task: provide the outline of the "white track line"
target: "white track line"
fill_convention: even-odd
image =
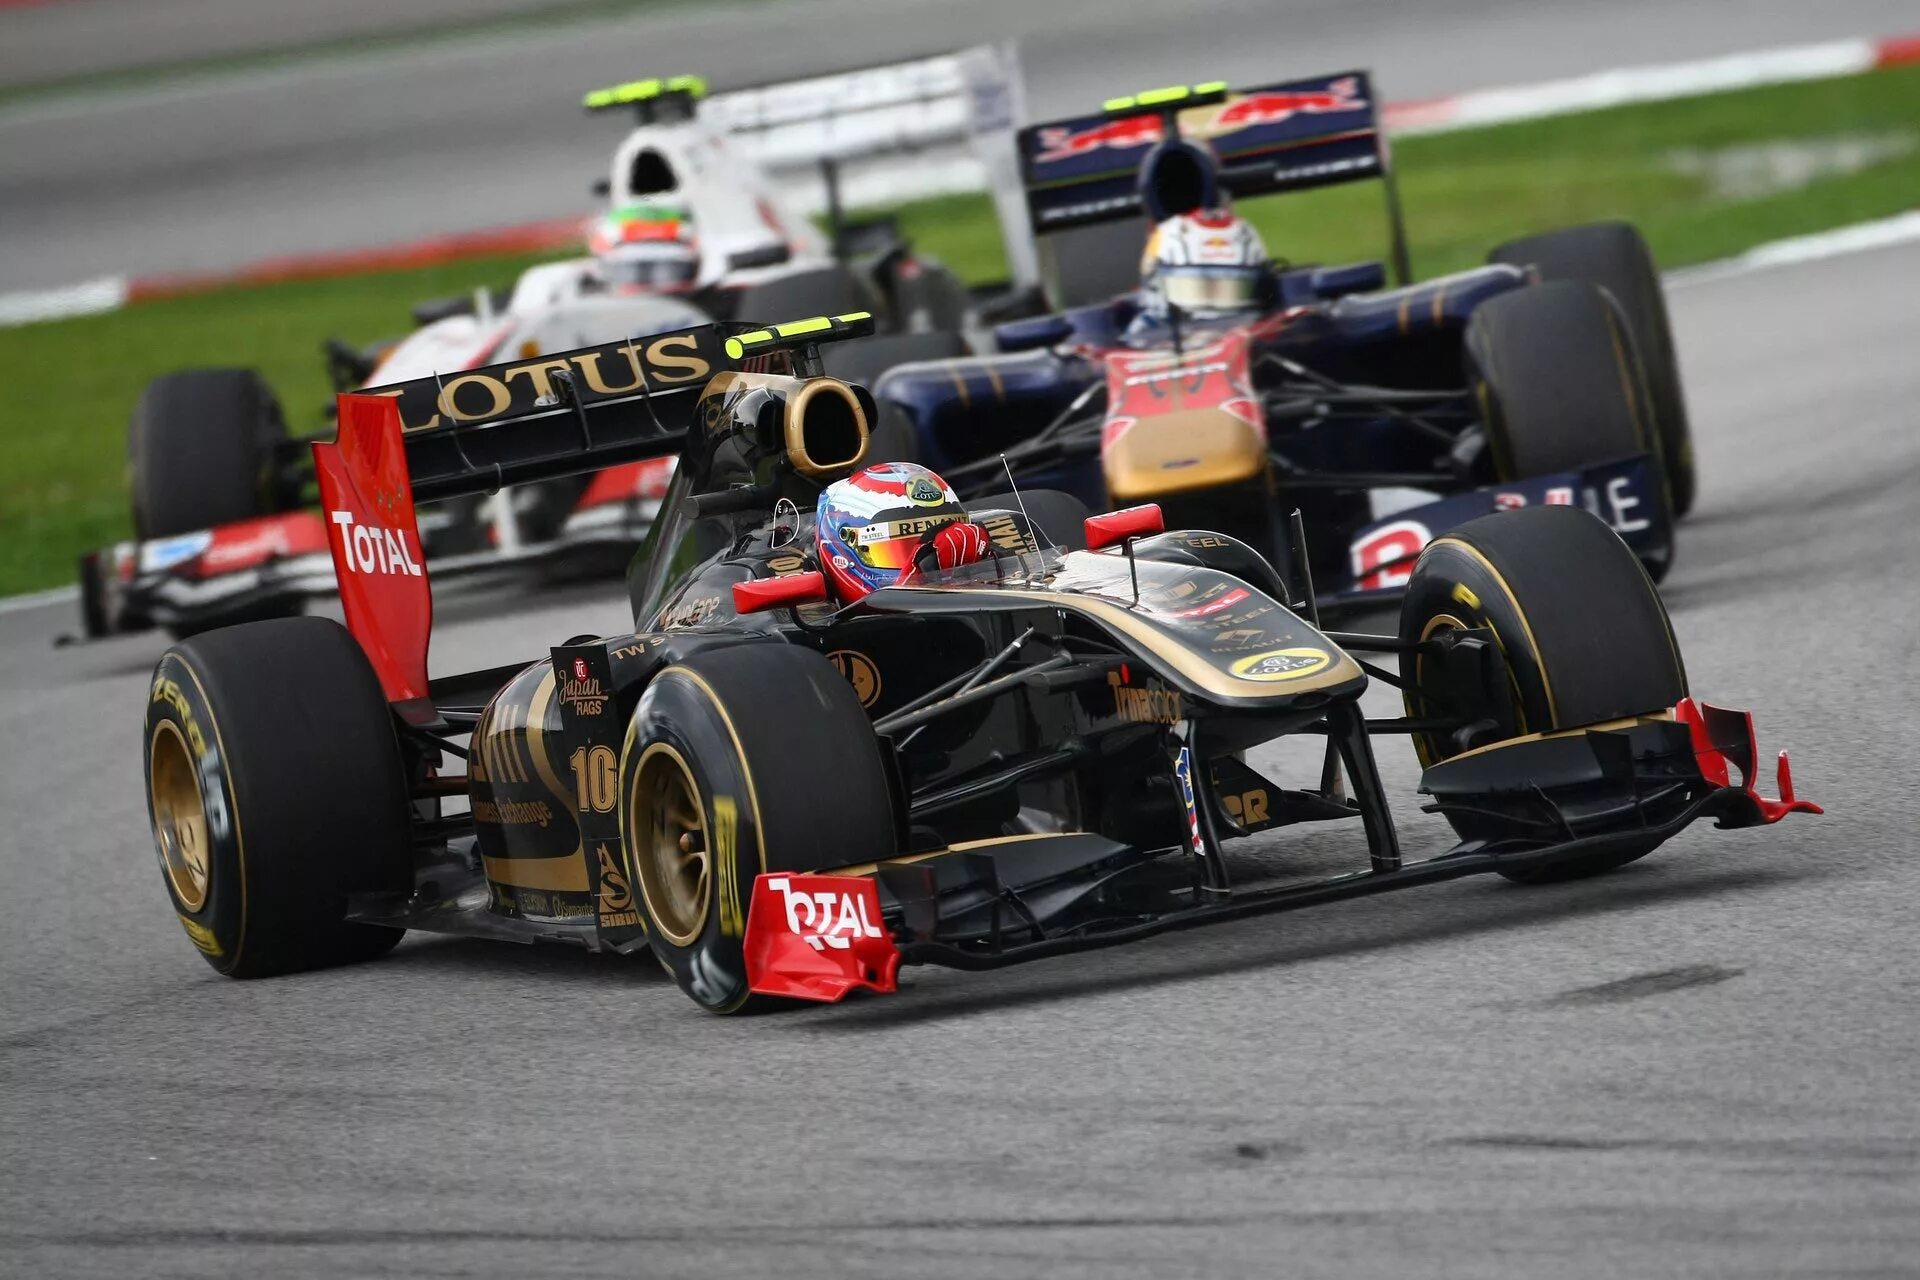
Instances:
[[[0,598],[0,614],[24,611],[47,606],[78,601],[79,592],[77,586],[70,585],[51,589]]]
[[[1683,287],[1742,275],[1761,270],[1810,262],[1857,252],[1867,251],[1920,240],[1920,209],[1831,230],[1766,243],[1729,258],[1667,273],[1663,282],[1669,287]]]
[[[1387,128],[1398,134],[1422,134],[1534,119],[1617,106],[1866,72],[1880,64],[1882,41],[1849,39],[1668,64],[1610,70],[1556,81],[1474,91],[1421,102],[1388,105],[1384,112]]]

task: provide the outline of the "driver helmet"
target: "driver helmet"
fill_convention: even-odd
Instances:
[[[884,586],[897,583],[919,567],[949,568],[978,560],[988,552],[985,532],[971,522],[952,488],[936,473],[920,465],[894,462],[869,466],[822,490],[815,510],[819,567],[842,601],[849,604]]]
[[[1223,207],[1193,210],[1161,221],[1150,235],[1141,264],[1147,313],[1163,319],[1170,303],[1184,314],[1205,320],[1264,310],[1270,296],[1271,262],[1258,232],[1246,221]]]
[[[648,292],[681,290],[693,286],[699,273],[700,255],[690,212],[673,204],[635,204],[612,209],[595,222],[588,236],[598,275],[609,288],[619,292]]]

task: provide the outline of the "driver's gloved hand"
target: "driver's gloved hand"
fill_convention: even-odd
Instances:
[[[921,574],[950,569],[980,561],[990,555],[991,543],[984,529],[969,521],[955,521],[929,532],[923,544],[915,554],[914,569]]]

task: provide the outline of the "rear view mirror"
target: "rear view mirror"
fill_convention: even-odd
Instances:
[[[733,583],[732,591],[736,613],[743,614],[824,602],[830,598],[823,575],[816,570],[775,577]]]
[[[727,260],[727,270],[739,270],[780,265],[791,259],[791,248],[784,243],[762,246],[729,254]]]
[[[1127,539],[1148,536],[1164,532],[1165,526],[1163,514],[1159,505],[1148,503],[1089,517],[1083,522],[1089,550],[1098,550]]]
[[[1053,346],[1071,338],[1076,330],[1072,321],[1061,315],[1045,315],[1008,321],[996,326],[993,332],[996,345],[1001,352],[1009,353]]]

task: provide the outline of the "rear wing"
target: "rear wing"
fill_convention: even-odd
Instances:
[[[684,444],[696,401],[726,357],[720,326],[699,327],[339,395],[337,437],[311,446],[343,611],[396,713],[414,726],[435,727],[441,718],[431,702],[427,663],[433,600],[414,511],[414,501],[447,498],[679,452]]]
[[[1403,281],[1409,278],[1406,247],[1388,149],[1370,73],[1357,70],[1233,91],[1223,83],[1158,90],[1108,101],[1102,112],[1022,128],[1017,140],[1027,216],[1035,236],[1145,216],[1138,180],[1141,164],[1152,146],[1173,134],[1209,148],[1218,161],[1220,187],[1235,198],[1284,193],[1364,179],[1379,179],[1385,184],[1394,268]]]
[[[683,452],[701,395],[719,373],[783,360],[803,373],[818,373],[818,343],[872,334],[874,321],[868,313],[813,318],[765,328],[714,324],[338,395],[338,436],[311,444],[328,539],[346,619],[401,718],[421,728],[438,724],[426,674],[433,601],[414,512],[414,502],[441,499]]]
[[[807,210],[826,213],[830,227],[839,227],[844,209],[889,206],[926,197],[985,189],[993,193],[1012,276],[1017,284],[1033,284],[1038,278],[1034,248],[1025,230],[1014,144],[1015,123],[1024,115],[1023,88],[1016,48],[1009,44],[977,46],[931,57],[725,91],[706,97],[698,109],[702,120],[725,134],[732,149],[753,161]]]
[[[392,399],[398,408],[406,466],[414,499],[429,501],[678,453],[685,438],[693,404],[714,374],[730,366],[721,325],[704,326],[368,389],[359,395]]]

